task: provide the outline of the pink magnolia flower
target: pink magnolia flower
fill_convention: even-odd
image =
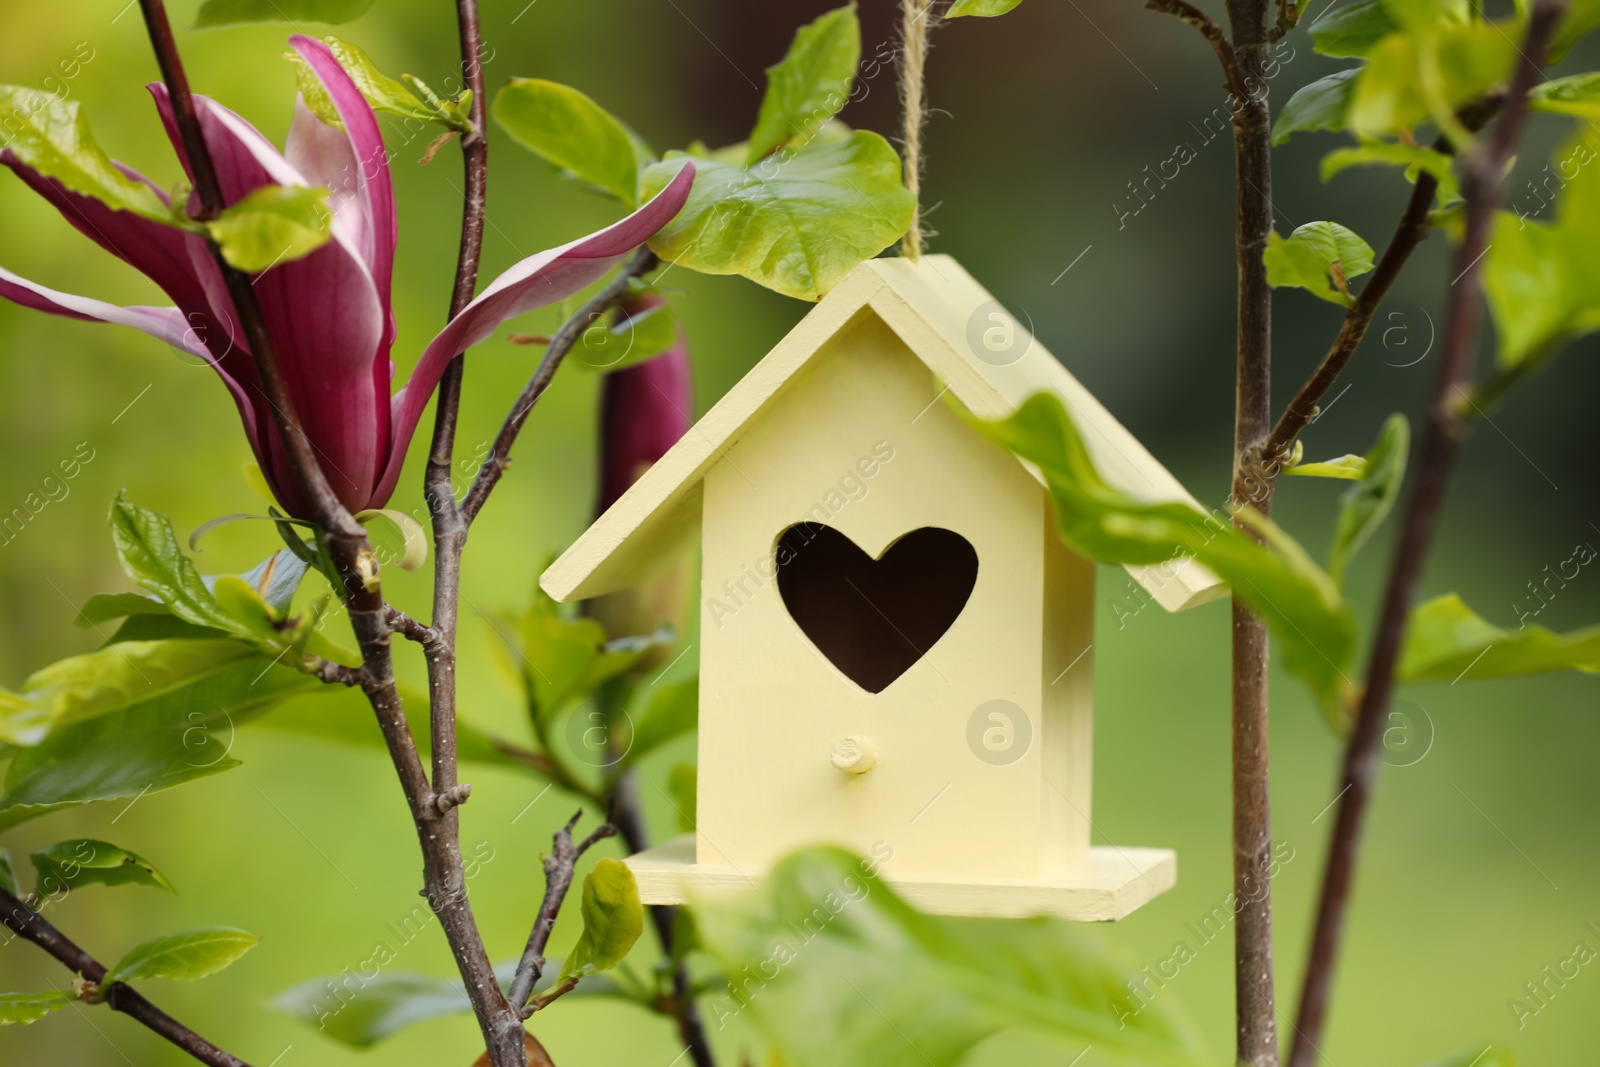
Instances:
[[[396,209],[388,162],[376,116],[326,45],[298,34],[290,42],[320,79],[337,109],[344,130],[322,123],[298,100],[286,147],[281,153],[246,120],[205,96],[195,102],[227,204],[265,185],[331,187],[332,238],[306,257],[274,266],[253,278],[255,292],[301,424],[337,497],[353,512],[384,505],[392,493],[418,420],[450,358],[489,337],[508,318],[563,300],[601,278],[678,213],[690,192],[692,166],[636,213],[595,234],[525,259],[498,277],[429,343],[407,383],[390,397],[394,368],[390,355],[395,339],[391,289],[397,234]],[[209,362],[234,398],[256,458],[276,497],[293,516],[308,516],[228,293],[204,239],[81,196],[20,162],[8,149],[0,159],[92,241],[147,275],[176,306],[123,307],[46,288],[0,268],[0,295],[25,306],[73,318],[132,326]],[[188,165],[164,86],[149,86],[171,140],[187,171]],[[127,176],[155,187],[139,174],[118,164]]]

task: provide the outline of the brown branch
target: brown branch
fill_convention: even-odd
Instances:
[[[616,829],[609,823],[603,823],[581,842],[574,843],[572,832],[583,813],[581,809],[554,835],[552,853],[543,860],[546,890],[527,943],[515,974],[509,996],[510,1002],[516,1006],[528,1005],[533,990],[542,975],[545,962],[544,953],[563,902],[574,879],[577,861],[598,841],[615,835]],[[523,1009],[524,1018],[570,989],[571,985],[559,991],[552,990],[542,1001]]]
[[[1273,484],[1258,480],[1248,459],[1271,427],[1272,291],[1266,276],[1264,254],[1273,225],[1270,113],[1264,73],[1270,56],[1272,0],[1228,0],[1227,11],[1233,44],[1235,86],[1232,106],[1236,177],[1237,337],[1236,406],[1232,498],[1270,516]],[[1231,699],[1233,885],[1236,902],[1235,939],[1236,1061],[1253,1067],[1278,1067],[1272,936],[1269,759],[1268,633],[1264,621],[1235,598],[1232,607],[1232,654]]]
[[[1541,75],[1540,57],[1545,56],[1557,22],[1565,9],[1565,0],[1540,0],[1534,6],[1503,114],[1489,143],[1477,145],[1465,158],[1462,188],[1466,204],[1465,235],[1456,256],[1442,343],[1439,374],[1430,400],[1429,419],[1418,457],[1418,474],[1406,508],[1388,580],[1357,721],[1345,753],[1338,812],[1325,869],[1289,1067],[1313,1067],[1325,1022],[1330,988],[1364,824],[1377,768],[1377,747],[1396,678],[1395,670],[1406,632],[1410,609],[1438,520],[1449,479],[1467,427],[1455,400],[1472,377],[1472,362],[1482,315],[1481,269],[1494,212],[1504,197],[1507,164],[1519,144],[1527,115],[1527,94]]]
[[[221,1049],[161,1010],[126,983],[116,982],[106,985],[107,968],[6,889],[0,886],[0,922],[23,938],[35,944],[72,971],[97,987],[94,997],[115,1011],[125,1014],[201,1062],[216,1067],[251,1067],[247,1062]]]
[[[1430,233],[1429,216],[1439,183],[1433,175],[1421,172],[1393,237],[1352,307],[1348,309],[1340,329],[1327,353],[1285,408],[1267,441],[1255,452],[1254,460],[1265,468],[1265,477],[1274,476],[1285,464],[1297,438],[1316,416],[1321,400],[1338,379],[1364,339],[1374,316],[1413,252]],[[1504,103],[1503,94],[1493,94],[1457,113],[1465,128],[1475,132],[1489,122]],[[1452,151],[1448,140],[1441,136],[1432,147],[1445,155]]]
[[[1212,47],[1222,66],[1230,94],[1238,100],[1243,101],[1250,96],[1233,46],[1222,27],[1187,0],[1146,0],[1146,8],[1153,11],[1169,14],[1196,29]]]
[[[460,507],[461,518],[469,527],[510,464],[509,454],[530,413],[549,385],[564,358],[586,330],[626,297],[632,280],[652,271],[659,261],[649,247],[642,247],[617,276],[563,325],[553,337],[549,347],[503,425]]]
[[[440,805],[435,785],[448,797],[455,797],[453,701],[446,719],[450,728],[434,738],[435,765],[448,767],[448,773],[431,785],[412,737],[395,684],[390,644],[389,611],[377,582],[377,563],[365,533],[331,491],[299,425],[248,277],[228,266],[213,243],[212,252],[226,281],[255,361],[262,386],[297,479],[325,535],[328,551],[337,569],[364,665],[360,684],[372,706],[409,807],[423,856],[424,893],[440,921],[496,1067],[522,1067],[524,1060],[521,1019],[501,994],[468,901],[453,804]],[[162,0],[140,0],[202,204],[202,217],[212,217],[225,206]],[[476,8],[472,0],[460,0],[464,43],[471,37],[468,77],[477,71]],[[481,90],[474,100],[481,144]],[[447,628],[435,627],[453,638],[453,623]]]

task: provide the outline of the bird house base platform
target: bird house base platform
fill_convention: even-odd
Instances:
[[[1114,921],[1125,917],[1155,897],[1173,887],[1176,880],[1176,853],[1168,849],[1128,847],[1091,847],[1085,860],[1036,879],[945,876],[897,876],[890,861],[881,870],[888,883],[915,908],[932,914],[1010,918],[1047,915],[1075,921]],[[765,870],[697,863],[694,835],[683,835],[626,859],[636,878],[644,904],[672,905],[689,903],[692,896],[753,889]]]

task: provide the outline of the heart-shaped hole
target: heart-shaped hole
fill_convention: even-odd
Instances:
[[[962,611],[975,585],[978,568],[977,552],[965,538],[950,530],[933,527],[918,528],[898,538],[876,561],[838,530],[824,524],[805,522],[787,528],[776,541],[777,581],[785,607],[804,633],[840,671],[867,692],[880,693],[916,663],[945,634]]]

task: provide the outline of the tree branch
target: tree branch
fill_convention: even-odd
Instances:
[[[1271,427],[1272,291],[1266,276],[1264,254],[1273,225],[1270,117],[1265,74],[1271,47],[1272,0],[1228,0],[1227,11],[1233,43],[1233,126],[1236,177],[1237,335],[1236,407],[1232,499],[1270,516],[1273,485],[1257,479],[1249,458]],[[1272,936],[1269,762],[1269,641],[1265,622],[1235,598],[1232,607],[1232,663],[1231,700],[1233,889],[1236,902],[1235,935],[1236,1060],[1251,1067],[1278,1067]]]
[[[611,823],[603,823],[578,844],[573,841],[572,832],[583,813],[581,809],[554,835],[552,853],[543,860],[546,890],[526,946],[516,971],[509,997],[511,1003],[520,1008],[528,1003],[533,990],[542,975],[545,962],[544,953],[562,905],[574,878],[577,861],[597,842],[617,834]],[[522,1010],[525,1017],[544,1005],[537,1003]],[[567,990],[554,992],[544,1002],[555,999]]]
[[[548,387],[563,359],[586,330],[626,297],[631,281],[650,272],[660,262],[647,246],[640,249],[617,276],[560,328],[495,439],[490,451],[460,507],[462,519],[469,526],[481,510],[489,495],[508,467],[510,451],[534,406]]]
[[[423,856],[424,892],[445,933],[496,1067],[524,1067],[522,1022],[501,993],[468,902],[457,833],[453,693],[445,731],[434,736],[434,762],[449,772],[431,785],[415,745],[394,680],[389,613],[377,579],[377,562],[364,532],[332,492],[298,422],[248,277],[229,267],[213,243],[212,252],[228,286],[257,367],[263,389],[301,489],[325,534],[328,551],[341,578],[341,589],[364,662],[360,684],[372,706],[409,807]],[[214,217],[225,205],[162,0],[140,0],[202,204],[202,217]],[[464,39],[473,43],[466,75],[478,74],[476,7],[472,0],[459,0]],[[479,143],[482,137],[482,91],[475,96]],[[448,800],[441,806],[436,786]],[[434,710],[434,724],[441,722],[441,712]]]
[[[1430,232],[1429,216],[1438,185],[1437,179],[1424,172],[1419,175],[1395,233],[1355,303],[1348,309],[1340,330],[1321,362],[1287,405],[1269,437],[1253,457],[1272,476],[1285,464],[1295,441],[1315,417],[1322,398],[1336,382],[1362,342],[1375,314],[1412,254]],[[1492,119],[1504,102],[1503,94],[1494,94],[1457,113],[1465,127],[1475,133]],[[1431,147],[1447,155],[1452,150],[1448,141],[1440,136]]]
[[[1313,1067],[1325,1022],[1328,998],[1363,827],[1377,768],[1376,751],[1395,681],[1395,669],[1404,640],[1411,607],[1466,426],[1455,400],[1472,377],[1472,361],[1482,314],[1481,266],[1495,209],[1504,197],[1507,164],[1520,141],[1526,118],[1527,95],[1542,72],[1538,58],[1546,55],[1557,22],[1565,9],[1565,0],[1540,0],[1534,6],[1503,114],[1490,142],[1476,146],[1464,160],[1463,193],[1466,203],[1465,235],[1456,257],[1442,343],[1439,373],[1430,402],[1429,418],[1418,460],[1418,475],[1407,504],[1386,588],[1357,722],[1345,753],[1338,812],[1325,870],[1289,1067]]]
[[[219,1048],[161,1010],[126,983],[119,982],[103,985],[108,969],[6,889],[0,886],[0,919],[5,926],[42,949],[69,969],[99,987],[97,997],[113,1010],[127,1015],[202,1063],[219,1067],[251,1067],[248,1063]]]

